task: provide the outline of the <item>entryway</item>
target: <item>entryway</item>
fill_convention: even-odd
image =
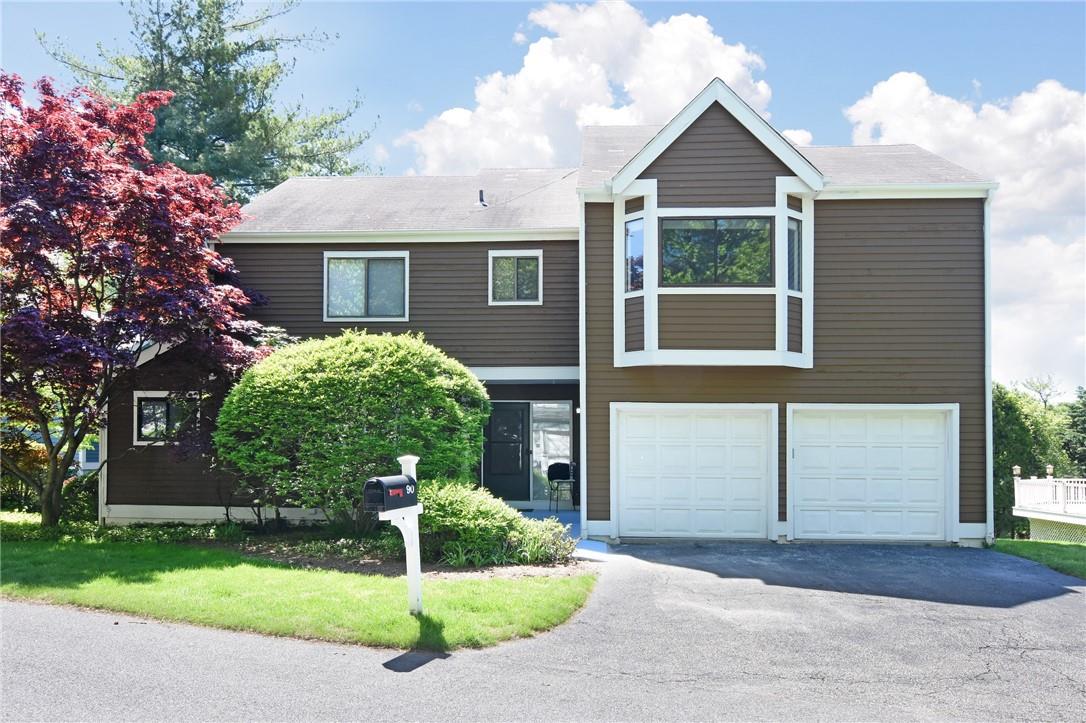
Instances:
[[[546,510],[550,502],[550,491],[547,480],[547,467],[556,462],[573,463],[573,404],[569,401],[503,401],[492,401],[492,413],[486,428],[482,469],[482,481],[484,486],[513,506],[523,508]],[[561,504],[565,509],[570,507],[568,488],[564,488]]]

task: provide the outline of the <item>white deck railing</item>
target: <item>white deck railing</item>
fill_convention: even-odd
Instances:
[[[1020,510],[1067,515],[1086,519],[1086,479],[1055,478],[1050,475],[1043,478],[1032,477],[1026,479],[1019,477],[1019,468],[1016,467],[1014,480],[1015,490],[1015,508]]]

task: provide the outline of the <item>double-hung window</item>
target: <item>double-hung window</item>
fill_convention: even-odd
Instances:
[[[668,218],[660,221],[661,253],[661,285],[667,287],[711,287],[734,286],[769,287],[773,285],[773,236],[772,219],[763,217],[725,217],[721,218]]]
[[[543,268],[542,250],[490,250],[489,255],[489,292],[488,296],[490,305],[542,305],[542,290]]]
[[[324,321],[408,321],[408,253],[397,251],[343,251],[339,252],[325,252]]]

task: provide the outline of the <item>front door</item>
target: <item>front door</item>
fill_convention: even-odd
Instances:
[[[485,485],[495,495],[507,500],[530,500],[531,463],[530,416],[530,402],[493,402],[491,415],[486,430],[483,466],[483,480]]]

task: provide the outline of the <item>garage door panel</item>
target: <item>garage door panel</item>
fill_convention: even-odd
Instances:
[[[790,465],[793,503],[794,533],[798,538],[846,539],[945,539],[948,474],[947,420],[944,412],[925,410],[797,410],[793,411],[791,432],[794,454]]]
[[[827,445],[801,445],[796,445],[794,469],[801,475],[816,474],[823,474],[829,472],[832,468],[832,448]]]
[[[649,413],[619,411],[618,438],[618,534],[627,536],[764,538],[768,535],[769,495],[767,490],[772,470],[772,450],[768,411],[686,409],[674,404],[675,409]]]
[[[868,478],[835,477],[831,482],[832,495],[829,501],[833,503],[864,503],[868,496]]]
[[[731,437],[732,441],[751,441],[764,442],[766,435],[766,413],[738,413],[730,417]]]
[[[691,415],[685,414],[665,414],[660,416],[658,423],[659,433],[660,440],[680,440],[688,444],[691,440],[693,428],[693,419]]]

